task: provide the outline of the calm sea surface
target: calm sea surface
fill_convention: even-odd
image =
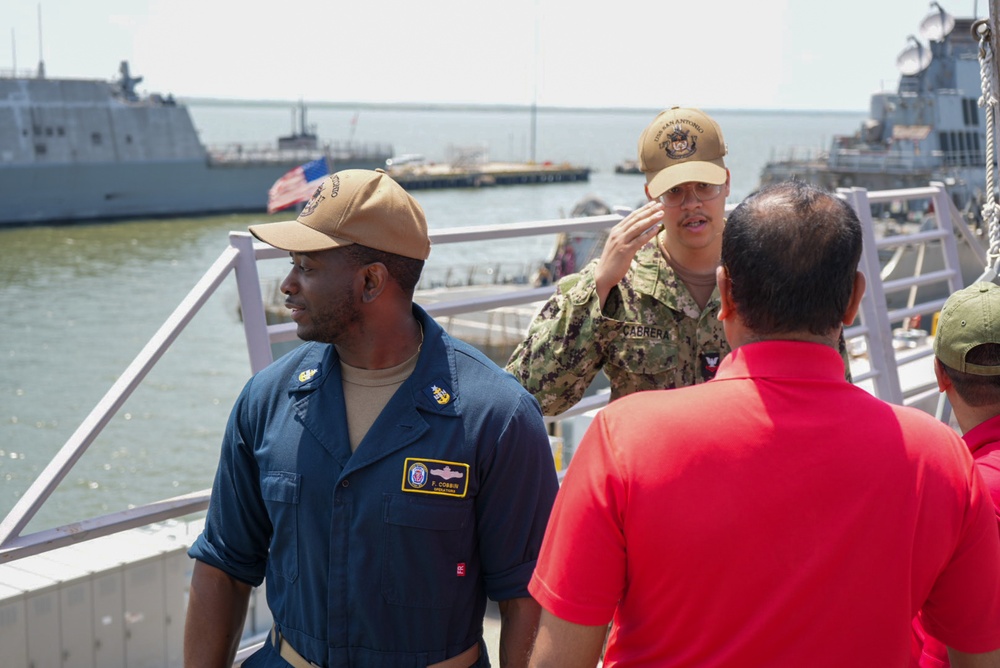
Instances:
[[[226,246],[228,233],[259,221],[287,218],[260,214],[0,230],[0,517],[4,516]],[[237,311],[235,281],[230,277],[74,468],[28,529],[38,530],[211,486],[221,436],[232,403],[250,372]],[[535,159],[588,165],[594,170],[589,183],[416,193],[433,228],[561,218],[585,195],[598,195],[610,204],[635,205],[642,199],[642,176],[615,175],[614,164],[635,155],[637,137],[656,112],[549,112],[537,115]],[[417,153],[442,162],[457,148],[486,145],[493,160],[526,160],[532,158],[531,121],[528,112],[310,109],[309,119],[323,139],[391,142],[397,153]],[[713,113],[725,132],[733,178],[731,201],[737,201],[756,188],[759,171],[767,160],[797,147],[822,148],[834,134],[852,133],[864,118],[864,113],[773,113],[722,111]],[[197,105],[191,111],[204,143],[266,142],[291,130],[291,109]],[[443,246],[432,251],[427,271],[452,264],[482,262],[522,263],[546,257],[554,240],[541,237],[523,242]],[[279,278],[288,266],[284,260],[262,265],[264,278]]]

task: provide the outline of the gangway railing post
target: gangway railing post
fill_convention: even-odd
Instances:
[[[950,294],[963,288],[963,277],[957,247],[956,232],[961,233],[964,237],[972,233],[960,218],[958,223],[953,218],[953,211],[954,207],[942,182],[931,182],[931,188],[937,191],[930,197],[934,204],[935,220],[939,229],[949,232],[942,237],[942,246],[946,268],[949,270],[950,274],[947,280]],[[967,243],[973,245],[974,239],[966,239]]]
[[[235,266],[235,272],[241,312],[251,369],[252,373],[257,373],[273,361],[273,357],[267,325],[263,296],[261,292],[259,275],[254,247],[254,238],[247,232],[235,231],[230,233],[230,245],[238,251],[238,257]]]
[[[867,345],[869,360],[873,374],[872,380],[876,396],[888,402],[903,405],[904,399],[899,378],[885,296],[881,280],[881,268],[878,256],[873,220],[867,190],[860,188],[843,188],[836,190],[855,211],[862,225],[863,239],[861,270],[866,278],[866,286],[861,305],[861,317],[867,328]]]
[[[944,229],[946,225],[950,225],[965,238],[966,243],[974,250],[985,266],[987,262],[986,254],[950,199],[942,182],[931,182],[930,186],[937,191],[931,196],[935,209],[935,216],[939,228]],[[956,234],[947,234],[943,239],[942,245],[946,267],[953,272],[948,279],[949,293],[953,293],[965,286],[957,250]],[[951,421],[951,407],[946,394],[941,392],[935,412],[935,418],[947,423]],[[977,280],[993,281],[996,277],[993,268],[987,266],[983,273]]]

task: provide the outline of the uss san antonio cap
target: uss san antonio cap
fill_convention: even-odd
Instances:
[[[693,108],[672,107],[668,110],[662,111],[641,134],[638,147],[640,168],[645,174],[650,197],[656,198],[677,185],[688,182],[700,182],[714,184],[724,184],[727,177],[724,159],[727,149],[721,129],[713,119],[699,109]]]
[[[978,282],[951,295],[944,304],[939,318],[934,343],[935,354],[945,365],[958,371],[976,375],[991,376],[1000,375],[1000,366],[984,366],[966,362],[966,354],[976,346],[987,343],[1000,344],[1000,285],[984,282]]]
[[[277,248],[293,252],[313,252],[356,244],[415,259],[425,260],[429,256],[430,246],[425,215],[419,203],[383,170],[350,169],[337,172],[326,178],[295,220],[249,226],[249,230],[256,238]]]

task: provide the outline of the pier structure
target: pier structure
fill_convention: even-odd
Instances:
[[[475,165],[430,164],[408,165],[389,169],[390,176],[407,190],[486,187],[498,185],[515,185],[584,182],[589,181],[590,168],[566,164],[489,162]]]

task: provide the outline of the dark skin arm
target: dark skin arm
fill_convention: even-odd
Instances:
[[[251,590],[250,586],[233,578],[224,572],[200,561],[196,561],[191,582],[184,637],[184,668],[231,668],[237,651],[245,622]]]
[[[523,668],[527,666],[530,653],[537,629],[541,607],[532,597],[523,597],[498,602],[501,621],[499,652],[499,663],[502,668]]]
[[[1000,668],[1000,649],[991,652],[978,654],[968,654],[949,648],[948,653],[950,664],[955,668]]]
[[[598,664],[607,631],[607,625],[591,626],[579,625],[562,619],[548,612],[543,610],[536,640],[530,663],[531,668],[592,668]]]

